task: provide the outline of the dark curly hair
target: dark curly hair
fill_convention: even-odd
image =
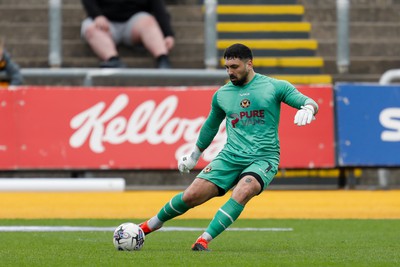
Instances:
[[[226,49],[223,56],[225,60],[226,59],[229,59],[238,58],[242,60],[244,59],[248,59],[252,60],[253,58],[252,52],[250,48],[242,44],[238,43],[232,45],[227,48]]]

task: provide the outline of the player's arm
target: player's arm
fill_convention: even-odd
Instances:
[[[314,100],[298,91],[293,85],[288,82],[284,81],[276,81],[276,86],[278,89],[278,93],[280,100],[290,106],[298,109],[293,122],[299,126],[303,126],[309,124],[314,120],[319,108],[317,103]]]
[[[182,157],[178,162],[178,168],[181,173],[189,173],[191,169],[193,169],[197,163],[203,151],[209,146],[216,135],[218,133],[219,127],[226,115],[224,111],[219,107],[217,96],[218,92],[216,92],[213,97],[211,108],[210,112],[200,131],[198,139],[194,148],[191,154]]]

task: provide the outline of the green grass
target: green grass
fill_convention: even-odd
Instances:
[[[155,232],[148,236],[141,251],[129,252],[115,251],[112,242],[112,232],[0,232],[0,266],[154,266],[308,266],[400,266],[400,220],[255,220],[240,219],[231,227],[267,227],[294,228],[292,232],[224,232],[210,244],[211,252],[192,252],[189,247],[202,232]],[[71,226],[100,226],[115,227],[121,223],[130,220],[66,220],[0,220],[0,226],[12,225]],[[206,227],[209,220],[174,220],[167,223],[166,226]],[[142,220],[133,220],[137,223]]]

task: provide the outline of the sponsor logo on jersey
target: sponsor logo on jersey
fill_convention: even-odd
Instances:
[[[243,111],[238,114],[237,113],[233,113],[229,116],[232,118],[231,123],[233,128],[236,128],[237,124],[238,123],[239,123],[244,126],[254,125],[259,124],[265,124],[265,114],[264,110],[249,110],[247,111]]]
[[[231,122],[233,128],[235,128],[237,123],[239,122],[239,115],[235,113],[234,113],[229,116],[232,118],[233,118]]]

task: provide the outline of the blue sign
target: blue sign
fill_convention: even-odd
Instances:
[[[394,86],[388,86],[361,84],[339,84],[336,85],[335,92],[337,128],[337,148],[338,162],[339,166],[400,166],[400,85]]]

